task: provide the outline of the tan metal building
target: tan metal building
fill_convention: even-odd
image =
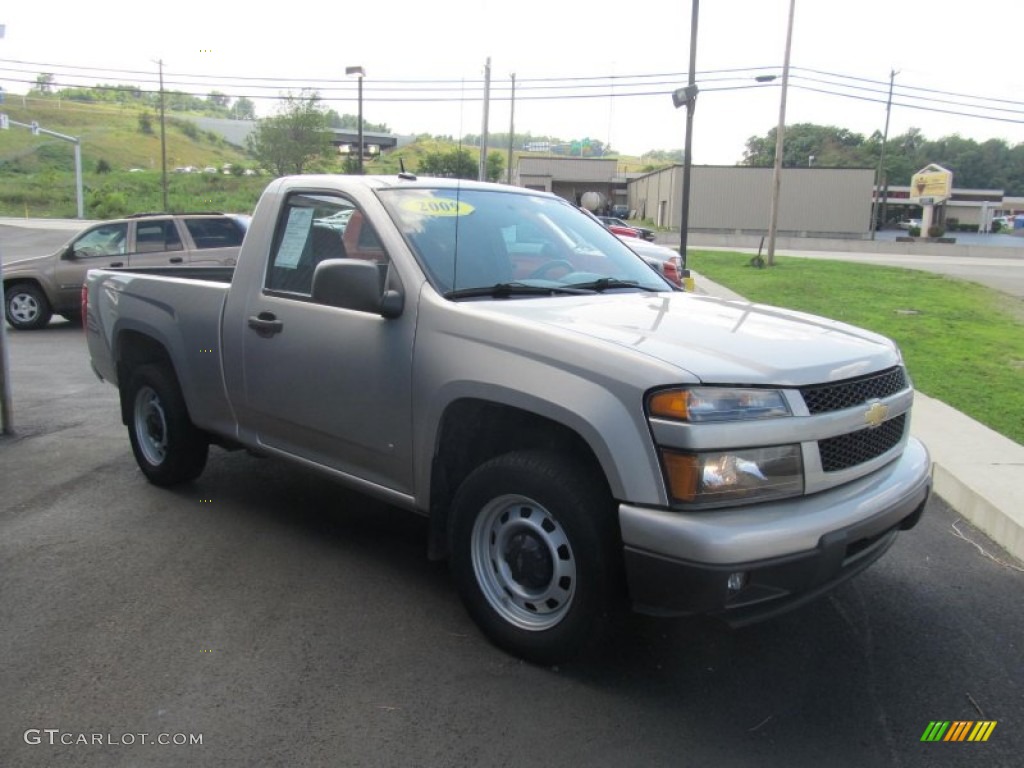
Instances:
[[[779,233],[801,236],[819,235],[857,237],[869,230],[874,177],[873,169],[799,168],[784,168],[782,172],[778,220]],[[738,166],[694,166],[692,170],[689,221],[690,231],[759,233],[768,230],[773,169]],[[681,217],[682,185],[682,165],[677,165],[628,181],[628,206],[637,218],[649,219],[659,226],[678,229]]]
[[[513,178],[513,185],[550,192],[579,205],[583,194],[587,192],[598,192],[609,205],[626,204],[626,177],[618,172],[618,160],[614,158],[580,158],[545,156],[519,158]]]

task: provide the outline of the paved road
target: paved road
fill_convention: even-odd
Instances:
[[[215,451],[207,471],[195,485],[169,492],[148,485],[135,467],[116,410],[116,392],[90,374],[80,330],[56,321],[40,332],[10,334],[18,439],[0,439],[0,766],[488,766],[988,766],[1018,766],[1024,745],[1024,614],[1020,604],[1024,573],[998,564],[954,534],[955,515],[939,500],[932,501],[920,526],[899,539],[883,560],[829,597],[773,622],[734,632],[707,620],[628,619],[598,656],[555,669],[527,666],[488,645],[462,610],[444,568],[426,561],[424,521],[275,462]],[[989,742],[921,744],[920,738],[930,720],[998,720]],[[140,734],[202,736],[202,745],[142,745]],[[963,522],[956,528],[998,557],[997,548]],[[96,733],[102,740],[135,744],[60,745]]]
[[[928,271],[978,283],[1018,298],[1024,299],[1024,259],[1009,248],[993,247],[987,249],[992,255],[981,256],[947,256],[908,254],[877,254],[852,251],[797,250],[781,247],[777,252],[782,255],[806,258],[827,259]],[[722,250],[754,254],[758,248],[701,246],[694,246],[699,250]],[[1004,237],[1018,245],[1024,244],[1024,239],[1008,235]],[[665,240],[665,244],[677,247],[679,242]]]

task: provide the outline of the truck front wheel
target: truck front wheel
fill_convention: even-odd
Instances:
[[[129,409],[128,427],[131,444],[138,465],[149,481],[156,485],[165,487],[193,480],[201,474],[205,466],[208,453],[208,440],[191,422],[176,377],[163,365],[142,365],[131,374],[126,393]]]
[[[456,585],[468,610],[485,634],[498,646],[533,663],[552,664],[573,657],[602,634],[616,595],[616,563],[622,557],[618,550],[613,503],[601,481],[575,462],[552,452],[517,451],[491,459],[472,472],[459,488],[453,503],[452,564]]]

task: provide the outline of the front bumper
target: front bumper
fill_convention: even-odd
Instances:
[[[899,531],[915,526],[925,506],[931,487],[929,454],[922,444],[911,437],[901,457],[868,476],[828,491],[776,503],[689,513],[620,504],[619,513],[630,596],[637,611],[659,615],[716,614],[735,626],[765,619],[812,600],[867,567],[886,551]],[[729,589],[728,581],[731,574],[744,573],[741,589]]]

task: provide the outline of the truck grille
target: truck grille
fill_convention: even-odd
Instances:
[[[818,445],[823,472],[831,472],[841,470],[863,463],[883,454],[899,443],[904,434],[906,423],[906,414],[902,414],[885,422],[876,428],[867,428],[819,441]]]
[[[883,399],[905,389],[908,384],[903,367],[895,367],[879,373],[835,383],[805,387],[800,390],[810,414],[816,414],[840,410],[861,404],[873,399]]]

